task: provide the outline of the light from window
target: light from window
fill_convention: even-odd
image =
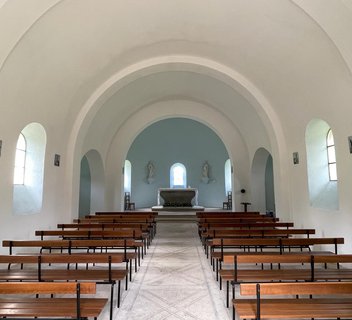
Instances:
[[[124,192],[128,192],[131,193],[131,173],[132,169],[131,162],[129,160],[125,160],[124,169]]]
[[[175,167],[174,170],[174,185],[184,185],[183,169],[180,167]]]
[[[24,183],[25,172],[26,152],[26,141],[24,136],[21,132],[20,134],[17,142],[16,149],[15,161],[14,178],[14,184],[23,185]]]
[[[327,146],[328,167],[329,173],[329,177],[330,181],[337,181],[337,174],[336,157],[334,140],[332,130],[330,129],[327,134],[326,142]]]
[[[186,178],[186,169],[184,165],[180,163],[177,163],[173,165],[170,170],[170,187],[173,188],[186,188],[187,183]]]
[[[232,191],[232,187],[231,172],[231,163],[230,159],[227,159],[225,163],[224,172],[225,170],[225,195],[228,195],[228,192],[231,191]]]

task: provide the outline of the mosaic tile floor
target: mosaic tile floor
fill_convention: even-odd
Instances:
[[[161,320],[165,319],[172,320],[188,319],[199,320],[214,320],[221,319],[225,320],[232,319],[231,311],[225,307],[225,293],[219,290],[209,263],[206,258],[198,237],[196,224],[191,222],[159,222],[156,236],[138,272],[134,275],[132,283],[130,281],[128,291],[123,293],[123,300],[121,308],[114,311],[114,319],[135,320]],[[108,319],[107,311],[101,318]]]

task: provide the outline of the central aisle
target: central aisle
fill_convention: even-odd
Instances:
[[[166,222],[160,221],[157,226],[157,233],[139,270],[134,276],[133,280],[123,298],[122,306],[115,314],[114,319],[138,320],[185,319],[213,320],[222,319],[226,320],[232,318],[231,312],[225,306],[224,293],[220,291],[211,269],[210,265],[206,258],[198,236],[196,223],[192,222]]]

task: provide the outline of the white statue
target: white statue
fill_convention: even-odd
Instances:
[[[147,180],[149,184],[153,182],[154,180],[155,169],[153,164],[150,160],[147,165]]]
[[[206,161],[203,165],[202,170],[202,179],[201,177],[202,182],[206,183],[206,185],[209,181],[209,166],[207,162]]]

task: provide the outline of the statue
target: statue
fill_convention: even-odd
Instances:
[[[153,164],[150,160],[147,165],[147,182],[150,184],[155,181],[154,180],[155,169]]]
[[[206,161],[203,165],[202,170],[202,179],[201,177],[202,182],[207,184],[209,181],[209,165]]]

